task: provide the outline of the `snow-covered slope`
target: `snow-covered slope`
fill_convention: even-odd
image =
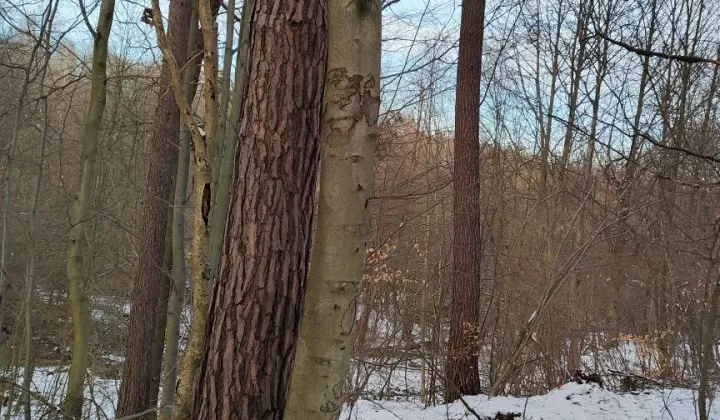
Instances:
[[[600,388],[595,384],[579,384],[572,382],[543,395],[526,398],[504,397],[489,398],[485,396],[468,397],[464,399],[468,406],[480,416],[494,417],[497,412],[512,412],[525,414],[518,419],[527,420],[582,420],[586,419],[609,420],[654,420],[658,419],[679,420],[695,420],[696,394],[691,390],[681,389],[650,390],[634,393],[617,394]],[[426,408],[416,403],[360,400],[354,408],[344,410],[342,419],[363,420],[424,420],[477,419],[460,401],[453,404]],[[709,419],[720,419],[720,407],[713,405]]]

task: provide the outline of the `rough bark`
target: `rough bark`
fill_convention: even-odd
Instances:
[[[354,329],[358,299],[361,293],[365,259],[365,242],[369,228],[368,200],[373,190],[373,175],[379,101],[381,18],[379,1],[355,2],[349,4],[344,0],[330,0],[328,8],[329,44],[321,135],[321,166],[317,221],[308,279],[307,301],[300,327],[296,357],[285,415],[285,419],[337,419],[344,401],[344,385],[355,342]]]
[[[289,0],[262,0],[256,2],[251,19],[248,83],[239,133],[242,144],[236,155],[226,236],[211,308],[195,419],[237,418],[250,419],[282,419],[306,283],[310,245],[321,109],[327,45],[326,6],[324,0],[313,0],[302,3]]]
[[[149,393],[150,397],[149,407],[156,407],[159,400],[159,393],[165,346],[170,292],[172,287],[172,263],[173,257],[171,244],[172,238],[173,212],[170,208],[168,222],[166,228],[165,250],[163,260],[163,269],[164,275],[161,281],[160,287],[160,291],[156,308],[155,319],[156,324],[151,349],[150,389]],[[147,418],[152,419],[156,418],[156,413],[150,413]]]
[[[479,307],[479,284],[481,249],[481,222],[479,188],[479,103],[485,4],[484,0],[463,3],[462,8],[457,77],[457,87],[455,112],[453,222],[453,264],[452,301],[450,311],[450,331],[446,367],[446,401],[451,402],[463,395],[472,395],[480,393],[477,346],[475,334],[478,327]]]
[[[152,144],[149,160],[151,164],[148,171],[142,223],[143,240],[139,256],[139,269],[134,283],[129,324],[129,330],[133,332],[128,338],[125,366],[119,397],[117,414],[120,418],[147,410],[150,400],[151,364],[150,356],[155,329],[155,314],[161,284],[165,275],[163,271],[163,262],[170,201],[173,192],[172,181],[176,171],[177,157],[177,142],[180,118],[180,113],[171,88],[171,76],[168,63],[164,61],[160,85],[161,89],[159,101],[156,109]],[[170,5],[169,28],[170,46],[175,62],[185,63],[192,5],[191,0],[173,0]],[[161,18],[159,13],[154,13],[154,21]]]
[[[69,297],[73,328],[72,358],[68,378],[68,386],[62,410],[70,416],[80,418],[82,410],[84,383],[87,365],[88,353],[89,306],[86,292],[87,274],[85,270],[85,226],[89,216],[91,188],[95,180],[95,166],[100,128],[105,108],[106,97],[108,41],[113,19],[115,0],[102,0],[97,26],[94,37],[90,101],[83,136],[83,148],[81,158],[82,170],[79,189],[74,200],[71,213],[71,227],[68,246],[68,263]]]

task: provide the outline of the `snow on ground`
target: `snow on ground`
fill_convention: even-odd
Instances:
[[[528,397],[501,397],[473,396],[464,398],[467,405],[481,417],[492,418],[498,412],[523,414],[519,420],[582,420],[587,419],[610,420],[696,420],[697,391],[675,388],[650,390],[632,393],[613,393],[594,384],[577,384],[573,382],[542,395]],[[352,407],[345,407],[341,420],[453,420],[478,418],[462,402],[425,408],[418,400],[420,385],[420,367],[416,360],[375,362],[354,364],[352,385],[363,387],[362,398]],[[608,369],[640,373],[656,370],[653,354],[631,342],[623,342],[614,347],[583,357],[583,365],[590,372],[606,373]],[[40,367],[34,371],[32,390],[46,399],[45,403],[33,402],[33,419],[47,418],[49,411],[61,405],[66,384],[67,367]],[[95,376],[85,392],[86,404],[84,411],[88,419],[106,420],[114,417],[120,381],[116,379],[106,379]],[[709,419],[720,419],[720,404],[713,404]],[[114,355],[104,355],[107,361],[122,363],[123,357]],[[22,411],[15,410],[10,419],[22,419]],[[16,377],[20,383],[22,374],[21,370]],[[3,418],[7,408],[2,408]]]
[[[43,397],[45,401],[39,403],[38,399],[33,399],[31,419],[55,418],[48,415],[61,406],[67,382],[67,367],[39,367],[34,370],[31,387],[33,392]],[[94,377],[92,381],[88,381],[84,394],[85,404],[83,411],[86,417],[90,419],[104,420],[114,418],[116,402],[120,384],[120,380]],[[19,420],[25,418],[21,407],[16,406],[10,419]],[[22,368],[18,373],[18,384],[22,379]],[[7,407],[2,407],[2,417],[6,414]],[[16,399],[20,394],[16,394]]]
[[[682,389],[651,390],[635,393],[617,394],[600,388],[594,384],[578,384],[573,382],[565,385],[546,394],[527,398],[507,397],[489,398],[485,396],[465,397],[465,401],[478,415],[492,418],[497,412],[525,414],[518,419],[525,420],[578,420],[582,419],[613,420],[692,420],[696,420],[695,407],[696,395],[692,390]],[[477,419],[460,401],[452,404],[425,408],[421,404],[413,402],[400,402],[360,400],[352,410],[346,408],[341,419],[358,420],[432,420]],[[716,404],[712,408],[709,418],[714,419],[720,418],[720,407]]]
[[[474,396],[463,398],[468,406],[482,418],[486,416],[491,418],[498,412],[506,413],[513,412],[523,414],[519,420],[577,420],[586,419],[609,420],[696,420],[696,392],[686,389],[647,390],[639,392],[618,394],[602,389],[597,384],[579,384],[572,382],[542,395],[527,398]],[[461,401],[451,404],[425,408],[422,404],[412,401],[385,401],[360,399],[353,408],[345,407],[341,420],[445,420],[478,419]],[[119,380],[95,378],[85,394],[86,402],[85,412],[88,418],[103,420],[113,418],[119,384]],[[45,396],[51,405],[60,406],[67,373],[54,368],[36,369],[33,379],[33,390]],[[44,418],[48,413],[48,405],[34,403],[32,418]],[[709,419],[720,419],[720,405],[713,404]],[[17,411],[10,419],[22,419],[22,411]]]

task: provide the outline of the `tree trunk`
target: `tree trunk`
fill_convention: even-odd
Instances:
[[[173,257],[172,271],[173,285],[169,298],[167,319],[166,346],[163,370],[163,387],[160,405],[159,417],[164,420],[171,420],[173,416],[173,408],[169,406],[175,402],[176,384],[178,376],[178,350],[180,327],[183,312],[187,275],[185,244],[185,208],[187,204],[187,192],[190,164],[190,150],[191,134],[189,128],[184,125],[181,129],[179,154],[175,190],[172,239]],[[197,10],[193,10],[191,19],[187,50],[191,60],[186,66],[183,76],[184,93],[188,104],[192,104],[196,93],[200,70],[201,55],[193,55],[198,50],[199,30],[197,23]]]
[[[718,273],[719,266],[714,262],[711,266],[709,275],[712,280],[712,284],[713,290],[708,304],[707,313],[704,320],[701,348],[700,361],[700,378],[698,398],[698,411],[700,420],[708,420],[708,415],[707,400],[710,366],[712,359],[714,339],[715,324],[718,316],[718,305],[720,298],[720,273]]]
[[[37,53],[45,39],[45,32],[52,19],[44,19],[38,39],[33,45],[26,65],[22,68],[23,74],[23,80],[17,100],[10,139],[5,149],[6,155],[6,160],[2,178],[3,193],[2,239],[0,245],[0,328],[4,323],[4,290],[7,277],[10,241],[9,218],[11,211],[11,175],[15,149],[18,141],[24,114],[24,107],[32,77],[32,71],[34,67]],[[52,3],[43,13],[53,13]],[[54,15],[48,14],[48,16],[54,17]]]
[[[172,274],[171,276],[173,258],[171,245],[172,240],[173,218],[173,211],[170,209],[166,231],[165,248],[163,262],[164,277],[162,278],[155,316],[156,325],[151,348],[151,366],[150,375],[151,379],[150,388],[150,407],[156,407],[159,400],[159,391],[160,387],[166,336],[166,331],[170,293],[172,286]],[[147,416],[150,420],[156,418],[156,413],[151,413]]]
[[[576,31],[575,40],[578,44],[579,52],[575,64],[571,69],[571,76],[572,84],[569,101],[569,110],[568,121],[563,146],[559,179],[563,179],[569,163],[572,150],[573,138],[578,99],[580,91],[580,85],[585,58],[587,40],[586,33],[585,13],[581,2]]]
[[[282,419],[304,295],[310,247],[311,229],[327,40],[324,0],[313,0],[296,9],[297,3],[289,0],[258,0],[252,12],[249,77],[242,119],[239,130],[243,143],[236,156],[226,236],[209,319],[208,332],[196,407],[197,419],[235,418],[252,419]]]
[[[354,328],[358,299],[361,293],[365,259],[365,242],[369,227],[368,199],[372,194],[379,99],[381,24],[380,3],[376,1],[348,4],[343,0],[330,0],[328,20],[329,34],[328,61],[325,84],[320,181],[318,215],[308,279],[307,302],[300,328],[297,352],[285,415],[285,419],[337,419],[344,400],[344,385],[355,342]]]
[[[105,108],[107,75],[106,68],[109,38],[113,19],[115,0],[101,0],[99,19],[94,38],[90,100],[83,136],[83,148],[80,162],[82,169],[79,190],[74,200],[71,215],[71,227],[68,246],[68,264],[69,296],[73,327],[73,345],[67,392],[62,410],[68,415],[80,419],[82,411],[84,383],[88,356],[89,308],[86,290],[87,276],[85,269],[85,227],[89,214],[91,188],[95,180],[95,165],[101,124]]]
[[[172,181],[176,171],[177,157],[177,142],[180,118],[179,110],[171,88],[169,65],[164,61],[160,85],[161,89],[159,101],[156,111],[152,146],[149,160],[151,164],[148,172],[142,224],[143,239],[139,260],[139,268],[133,289],[129,328],[133,333],[129,336],[122,384],[120,389],[117,414],[119,418],[147,410],[150,400],[151,360],[150,356],[155,329],[155,314],[161,284],[165,275],[163,267],[166,233],[169,211],[168,203],[172,196]],[[169,34],[172,53],[176,61],[185,64],[192,7],[192,0],[173,0],[170,5],[169,22]],[[162,19],[157,13],[156,18]]]
[[[38,171],[30,214],[30,237],[29,256],[26,283],[25,318],[25,333],[26,337],[25,350],[25,362],[23,372],[23,388],[27,390],[31,389],[32,376],[34,368],[33,359],[33,332],[32,328],[33,298],[35,291],[35,276],[38,256],[36,235],[37,229],[37,214],[43,180],[47,139],[48,119],[48,108],[47,97],[42,97],[43,117],[40,152]],[[49,36],[48,34],[45,41],[46,54],[41,75],[39,79],[41,94],[44,94],[44,83],[47,66],[51,55]],[[31,396],[29,392],[24,392],[25,420],[31,420]],[[49,28],[47,34],[51,33]]]
[[[30,236],[29,255],[27,267],[25,309],[25,355],[22,386],[26,390],[30,390],[34,368],[32,315],[33,311],[33,299],[35,292],[35,277],[38,253],[37,246],[37,216],[41,194],[48,136],[48,120],[49,114],[47,97],[45,95],[45,78],[52,52],[51,43],[52,25],[58,4],[57,0],[48,4],[43,16],[43,23],[38,44],[43,44],[44,52],[43,62],[40,67],[38,80],[43,112],[40,152],[37,177],[31,206],[29,223],[30,227],[29,236]],[[23,392],[24,415],[26,420],[31,420],[31,396],[29,392]]]
[[[164,420],[170,420],[172,416],[172,410],[169,406],[173,404],[175,394],[177,377],[178,351],[180,328],[184,306],[184,300],[187,274],[185,260],[184,232],[185,228],[183,211],[186,204],[185,196],[187,192],[190,153],[189,146],[189,134],[186,132],[181,135],[180,154],[177,178],[176,182],[182,185],[176,186],[172,230],[172,280],[170,294],[168,298],[168,306],[166,328],[165,356],[163,361],[162,380],[162,392],[160,403],[159,417]],[[177,220],[179,216],[181,220]]]
[[[479,185],[479,104],[485,5],[484,0],[463,3],[461,18],[455,115],[453,221],[453,283],[450,316],[450,333],[447,353],[445,398],[447,402],[455,401],[462,395],[472,395],[480,393],[476,335],[478,326],[479,308],[479,285],[481,250],[481,225]]]
[[[574,64],[571,68],[571,88],[569,102],[569,112],[562,152],[559,179],[563,180],[568,169],[573,142],[573,134],[575,130],[575,124],[582,71],[584,65],[587,39],[586,38],[586,13],[581,3],[577,22],[574,41],[578,43],[577,59],[573,58]],[[567,372],[571,374],[581,368],[582,326],[580,322],[581,312],[579,305],[580,297],[580,278],[573,278],[571,282],[571,287],[569,299],[570,305],[569,311],[570,327],[567,366]],[[551,220],[549,232],[555,232],[558,220],[555,216]],[[580,216],[580,226],[585,229],[585,213]],[[578,238],[578,244],[582,239],[582,232]],[[566,207],[565,202],[561,206]]]
[[[218,185],[212,210],[213,214],[210,236],[210,275],[212,279],[216,278],[220,255],[222,251],[222,247],[226,224],[229,205],[230,187],[238,139],[237,133],[240,115],[247,83],[250,19],[255,0],[245,0],[243,4],[238,52],[235,69],[235,79],[233,97],[230,105],[231,109],[229,119],[226,127],[219,131],[220,136],[225,136],[222,143],[224,148],[220,164],[218,178]]]
[[[547,114],[546,131],[543,136],[541,132],[541,176],[542,180],[541,189],[540,200],[544,199],[547,192],[548,184],[549,160],[550,154],[552,129],[555,106],[556,89],[559,70],[559,64],[560,52],[559,48],[560,42],[562,24],[564,19],[562,4],[558,4],[557,24],[553,46],[553,59],[552,63],[549,99]],[[539,75],[535,85],[538,93],[540,92],[539,87]],[[541,114],[541,118],[546,116]]]
[[[650,57],[643,58],[643,67],[638,92],[637,105],[633,121],[633,131],[628,159],[625,166],[625,174],[621,186],[621,193],[626,189],[633,180],[635,176],[635,172],[638,166],[637,157],[640,147],[640,125],[645,99],[645,95],[650,75]],[[655,34],[656,21],[657,13],[656,0],[653,0],[651,4],[651,11],[650,24],[645,45],[646,50],[652,49],[653,41]],[[625,203],[621,203],[620,214],[623,220],[626,216],[627,211]]]
[[[209,262],[209,233],[212,209],[213,167],[215,160],[215,140],[217,117],[215,85],[217,73],[217,35],[214,24],[217,14],[216,3],[211,4],[208,0],[199,0],[198,11],[203,47],[203,69],[205,80],[203,85],[204,115],[204,128],[206,133],[204,137],[194,136],[194,189],[195,193],[192,250],[190,258],[190,266],[193,302],[193,315],[191,329],[187,347],[180,366],[180,377],[174,413],[175,420],[186,420],[191,418],[197,386],[198,375],[204,347],[206,326],[212,285],[211,270]]]

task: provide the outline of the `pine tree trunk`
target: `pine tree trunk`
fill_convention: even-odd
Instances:
[[[165,248],[163,260],[163,268],[164,274],[160,286],[160,291],[156,308],[155,319],[156,324],[151,348],[150,393],[149,391],[150,398],[149,407],[156,407],[158,403],[165,346],[170,292],[172,288],[172,264],[173,258],[171,242],[172,244],[173,212],[170,208],[166,231]],[[149,420],[156,418],[156,413],[151,413],[147,416]]]
[[[248,82],[239,132],[242,145],[236,155],[226,236],[210,313],[206,348],[196,406],[196,419],[281,419],[284,409],[306,283],[310,245],[323,87],[327,46],[326,7],[323,0],[311,0],[299,8],[292,0],[258,0],[252,12]]]
[[[70,231],[68,249],[68,263],[69,297],[73,327],[73,345],[67,392],[63,406],[63,412],[79,419],[82,412],[84,384],[88,356],[89,308],[86,290],[87,276],[85,270],[85,227],[89,214],[91,188],[95,180],[95,166],[100,128],[105,108],[107,75],[106,68],[109,38],[113,19],[115,0],[102,0],[94,42],[93,52],[91,96],[84,130],[81,163],[82,171],[79,190],[74,200],[71,215],[72,227]]]
[[[479,186],[479,104],[482,49],[484,26],[485,0],[462,3],[462,8],[457,78],[457,91],[455,112],[453,224],[453,266],[452,301],[450,311],[450,332],[446,368],[446,402],[452,402],[462,395],[472,395],[480,393],[478,358],[478,344],[475,337],[478,326],[479,308],[479,286],[481,251],[481,224]]]
[[[329,34],[328,63],[325,81],[324,110],[322,121],[321,165],[318,216],[308,280],[307,300],[298,338],[298,346],[285,415],[287,420],[322,419],[337,419],[344,399],[344,385],[355,342],[354,328],[358,301],[361,292],[365,260],[365,242],[369,228],[368,199],[372,196],[377,125],[379,107],[381,22],[379,1],[355,2],[348,6],[344,0],[329,0]]]
[[[142,224],[143,240],[139,257],[139,268],[133,289],[129,328],[133,333],[129,335],[123,379],[120,390],[117,413],[118,417],[128,416],[146,410],[150,402],[151,364],[151,352],[156,323],[154,317],[164,273],[163,264],[170,201],[173,193],[172,182],[176,172],[177,158],[177,143],[180,120],[180,113],[171,86],[168,64],[164,62],[160,85],[161,91],[156,111],[152,146],[149,159],[151,163],[148,171]],[[176,61],[185,64],[192,6],[192,0],[173,0],[170,5],[169,22],[169,35],[172,53]]]

